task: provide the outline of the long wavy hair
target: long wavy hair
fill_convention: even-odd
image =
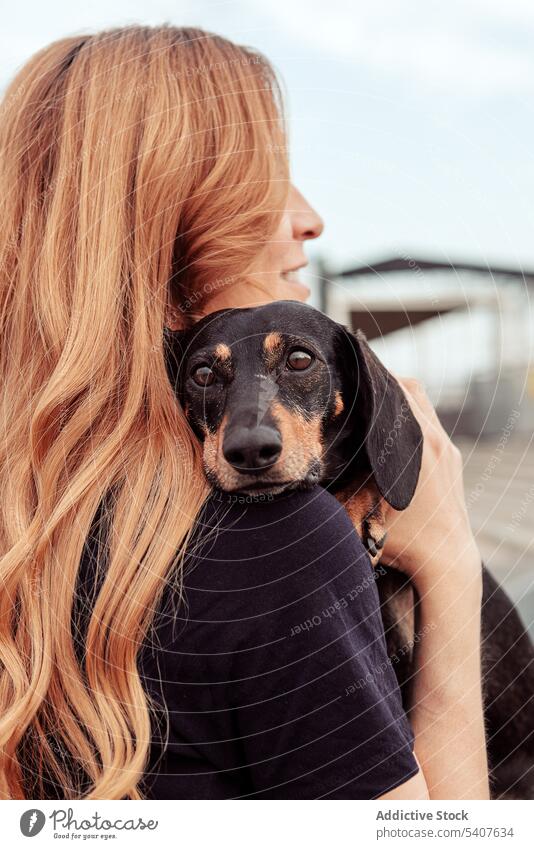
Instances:
[[[209,492],[201,470],[201,454],[173,392],[165,369],[164,326],[171,305],[187,322],[208,293],[247,274],[264,241],[275,231],[284,207],[288,181],[282,98],[274,70],[261,54],[201,30],[163,25],[155,27],[134,25],[60,39],[35,54],[14,77],[0,106],[0,665],[0,797],[7,799],[44,798],[44,776],[61,786],[63,799],[140,799],[151,740],[151,701],[138,670],[138,654],[166,585],[179,590],[184,554],[196,518]],[[103,503],[107,551],[106,571],[91,612],[81,658],[77,656],[72,621],[80,559],[93,518]]]

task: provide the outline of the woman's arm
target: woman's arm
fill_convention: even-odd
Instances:
[[[416,758],[420,771],[415,775],[399,786],[378,798],[382,800],[426,800],[430,799],[428,788],[425,777],[418,759]]]
[[[454,591],[447,599],[445,594],[430,593],[423,601],[420,628],[424,635],[416,648],[415,675],[410,719],[415,736],[415,753],[422,772],[381,798],[388,799],[428,798],[432,799],[489,798],[481,687],[480,648],[480,630],[479,617],[472,612],[477,609],[477,600],[464,597],[460,600]]]
[[[384,562],[396,565],[412,578],[420,597],[419,639],[416,646],[410,717],[415,736],[415,752],[422,770],[430,799],[489,798],[488,774],[482,699],[480,625],[482,590],[481,559],[468,519],[463,487],[461,453],[451,442],[418,381],[398,378],[422,427],[425,441],[420,479],[414,499],[407,510],[400,514],[392,510],[388,527],[389,534],[384,553]],[[426,798],[408,795],[410,784],[415,793],[425,792],[415,778],[381,798]]]
[[[464,585],[460,596],[457,586],[450,586],[437,592],[429,592],[422,603],[421,629],[426,635],[416,649],[416,665],[412,707],[410,717],[415,736],[415,752],[425,775],[430,799],[489,798],[488,775],[483,715],[480,654],[480,593],[478,588]]]

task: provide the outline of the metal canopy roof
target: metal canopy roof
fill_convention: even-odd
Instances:
[[[342,321],[350,318],[351,326],[361,328],[370,340],[457,310],[468,309],[477,305],[498,305],[499,291],[494,287],[481,289],[477,292],[441,292],[438,298],[431,298],[422,286],[420,291],[404,297],[396,304],[392,298],[384,299],[378,285],[374,296],[368,292],[363,296],[358,286],[352,292],[344,286],[341,292],[330,284],[329,277],[333,280],[387,274],[394,272],[432,272],[436,271],[465,272],[486,275],[492,279],[523,280],[527,286],[534,285],[534,269],[507,268],[502,266],[493,266],[470,262],[445,262],[408,256],[385,258],[375,263],[358,266],[335,272],[320,264],[321,285],[320,290],[321,308],[337,320]]]
[[[343,270],[333,276],[342,278],[360,276],[376,273],[383,274],[398,271],[441,271],[445,270],[452,271],[464,271],[483,274],[493,277],[499,277],[525,280],[530,285],[534,285],[534,269],[510,268],[469,262],[455,261],[445,262],[429,259],[425,259],[409,256],[388,258],[372,264],[363,265]]]
[[[388,309],[354,310],[349,307],[350,323],[353,329],[360,328],[369,340],[382,336],[407,327],[412,327],[422,322],[435,317],[446,314],[456,309],[461,309],[464,305],[459,305],[436,309],[417,309],[409,308],[402,310]]]

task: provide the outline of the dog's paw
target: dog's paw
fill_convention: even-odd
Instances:
[[[380,560],[382,555],[382,550],[387,538],[387,531],[385,531],[380,517],[379,518],[374,512],[364,517],[362,521],[360,534],[364,545],[369,555],[373,567],[376,567]]]
[[[374,484],[369,484],[364,487],[348,487],[335,494],[344,506],[370,558],[373,568],[377,565],[381,558],[382,552],[387,536],[385,525],[385,515],[386,505]]]

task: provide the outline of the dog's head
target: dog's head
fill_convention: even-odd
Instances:
[[[383,498],[396,509],[404,509],[412,498],[418,478],[422,452],[422,433],[399,384],[377,359],[360,330],[353,334],[310,306],[293,301],[280,301],[254,308],[222,310],[209,314],[187,331],[165,332],[168,375],[193,429],[204,444],[204,468],[209,481],[222,490],[250,493],[262,490],[274,493],[290,488],[311,486],[318,482],[341,483],[359,470],[371,473]]]

